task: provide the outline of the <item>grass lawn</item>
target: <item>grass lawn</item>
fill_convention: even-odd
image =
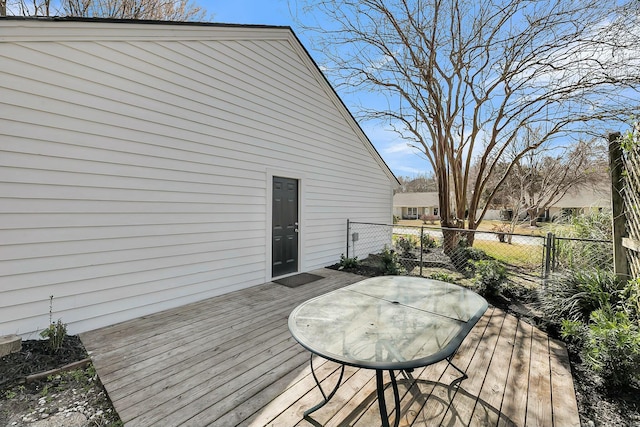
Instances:
[[[483,250],[488,255],[500,261],[511,265],[528,269],[536,269],[540,267],[542,263],[544,246],[541,243],[539,238],[531,239],[531,243],[537,242],[539,244],[527,244],[526,238],[520,238],[521,242],[514,242],[510,244],[505,242],[499,242],[497,238],[489,240],[476,238],[472,247]],[[408,234],[393,234],[392,240],[395,246],[400,235],[412,242],[415,247],[420,245],[419,236]],[[403,226],[414,226],[418,227],[422,225],[422,221],[416,221],[404,220],[397,224]],[[519,233],[516,229],[516,234],[532,235],[538,237],[546,234],[542,227],[539,227],[534,234],[529,228],[530,233]],[[480,227],[479,231],[492,231],[490,227],[491,223],[501,223],[498,221],[484,221],[484,227]]]
[[[496,241],[481,240],[475,239],[473,247],[483,250],[486,254],[498,260],[511,265],[522,267],[531,268],[541,266],[544,246],[540,245],[530,245],[517,243],[509,244]]]

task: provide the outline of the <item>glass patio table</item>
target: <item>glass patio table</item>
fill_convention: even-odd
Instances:
[[[323,396],[323,401],[304,412],[305,418],[326,404],[339,389],[345,365],[376,370],[378,403],[383,427],[389,427],[389,420],[384,393],[383,371],[388,370],[393,388],[395,405],[395,427],[400,421],[400,398],[394,370],[410,372],[415,368],[427,366],[446,359],[449,364],[462,374],[461,380],[468,378],[463,371],[451,363],[454,354],[464,339],[489,306],[485,299],[472,291],[456,285],[426,278],[402,276],[381,276],[367,279],[309,300],[296,307],[289,316],[288,325],[292,336],[305,348],[311,352],[311,372]],[[342,365],[340,376],[334,389],[328,394],[323,390],[314,372],[313,363],[314,354]]]

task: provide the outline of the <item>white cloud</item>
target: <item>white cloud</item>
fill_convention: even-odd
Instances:
[[[386,146],[383,150],[385,154],[404,154],[419,155],[420,151],[404,142],[405,141],[401,141],[396,143],[392,143]]]
[[[420,151],[408,145],[406,140],[404,140],[388,126],[383,126],[378,123],[370,122],[360,123],[363,129],[391,170],[398,176],[413,176],[431,173],[431,166],[425,156],[420,154]]]

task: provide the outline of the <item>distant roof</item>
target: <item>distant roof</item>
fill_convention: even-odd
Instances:
[[[439,205],[438,192],[407,192],[405,193],[396,193],[393,198],[393,203],[394,207],[426,207],[437,206]]]
[[[573,193],[568,193],[557,202],[552,205],[552,207],[561,208],[601,208],[609,208],[611,205],[611,187],[607,185],[600,185],[594,188],[590,187],[581,189]]]

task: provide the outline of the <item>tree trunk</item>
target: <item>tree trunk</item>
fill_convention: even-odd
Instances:
[[[457,230],[449,229],[442,228],[443,240],[442,245],[443,243],[443,250],[446,255],[451,255],[458,246],[459,238],[459,233]]]
[[[468,246],[472,246],[474,234],[472,232],[470,236],[467,231],[463,231],[464,226],[464,222],[458,219],[454,220],[450,219],[449,222],[442,218],[441,223],[443,238],[443,250],[445,254],[449,255],[459,246],[461,238],[466,237]],[[469,238],[472,238],[471,242],[469,242]]]
[[[473,246],[475,238],[475,229],[470,229],[462,233],[466,239],[467,245],[468,246],[470,247]]]
[[[540,209],[538,208],[530,208],[526,210],[529,216],[530,226],[533,227],[537,227],[537,221],[539,214]]]

